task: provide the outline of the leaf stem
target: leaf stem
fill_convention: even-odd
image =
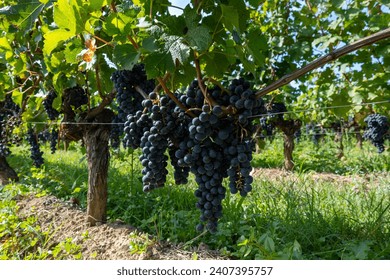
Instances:
[[[178,100],[174,94],[170,91],[166,85],[165,81],[160,77],[157,77],[157,79],[159,83],[163,89],[166,94],[183,110],[190,116],[193,117],[197,117],[190,111],[189,111],[187,107]]]
[[[131,35],[127,35],[127,37],[135,49],[138,50],[139,49],[139,45],[137,43],[132,37]]]
[[[115,46],[111,43],[101,38],[96,35],[92,35],[94,38],[102,42],[106,45],[108,45],[112,47],[113,47]]]
[[[101,81],[99,73],[99,64],[97,63],[95,63],[95,69],[96,83],[99,95],[103,100],[105,97],[105,95],[104,95],[102,90]]]
[[[148,95],[144,92],[146,91],[142,91],[144,90],[138,86],[135,86],[135,90],[145,99],[149,99]]]

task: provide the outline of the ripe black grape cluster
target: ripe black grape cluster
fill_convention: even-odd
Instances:
[[[207,90],[207,99],[196,81],[192,82],[184,94],[176,93],[176,98],[197,116],[191,119],[179,106],[166,96],[160,97],[154,92],[150,93],[148,98],[142,102],[143,110],[129,115],[125,124],[125,139],[130,147],[142,149],[141,161],[143,166],[143,178],[144,192],[164,185],[167,173],[166,169],[168,157],[165,152],[168,151],[171,162],[175,169],[175,179],[177,184],[186,183],[190,171],[195,175],[195,179],[198,185],[195,195],[198,199],[196,206],[201,210],[201,223],[197,226],[198,230],[206,229],[211,232],[216,232],[219,219],[222,215],[222,201],[225,196],[226,190],[222,183],[224,178],[230,177],[230,191],[245,196],[251,191],[253,179],[250,174],[252,169],[250,163],[255,145],[252,136],[256,129],[252,122],[251,116],[265,113],[263,99],[257,99],[249,84],[244,79],[234,79],[225,91],[216,86]],[[213,106],[209,100],[213,100],[217,105]]]
[[[48,129],[44,129],[46,130],[40,131],[37,135],[38,139],[41,143],[45,143],[49,141],[51,137],[51,134],[49,130]]]
[[[63,99],[63,103],[72,106],[76,109],[80,108],[83,104],[84,105],[88,103],[88,98],[87,94],[81,86],[76,86],[74,87],[65,89],[64,92]]]
[[[3,157],[8,157],[6,156],[10,155],[10,151],[8,147],[7,135],[6,130],[6,121],[4,120],[4,116],[0,115],[0,156]]]
[[[127,120],[127,116],[136,112],[142,109],[142,105],[141,104],[144,99],[141,94],[137,91],[136,87],[146,93],[151,92],[155,86],[154,80],[147,80],[145,69],[143,64],[136,64],[132,70],[120,70],[116,71],[112,74],[111,79],[114,83],[114,86],[117,92],[116,99],[118,107],[118,114],[114,119],[110,138],[111,144],[113,148],[119,148],[120,144],[120,138],[123,133],[124,127],[123,123]],[[126,146],[126,140],[123,145]]]
[[[270,103],[265,105],[265,109],[266,111],[264,115],[260,119],[260,125],[262,132],[262,138],[271,138],[271,140],[274,133],[275,127],[275,126],[274,122],[283,120],[284,114],[287,110],[285,105],[283,104],[285,103],[277,102],[272,102]]]
[[[251,120],[251,116],[265,113],[263,99],[256,99],[255,92],[250,89],[250,84],[242,79],[234,79],[228,87],[228,92],[224,92],[217,85],[210,90],[211,97],[219,105],[211,106],[204,97],[197,81],[192,82],[185,95],[180,98],[181,102],[192,108],[201,108],[199,115],[191,120],[188,126],[189,137],[179,144],[180,149],[176,154],[179,159],[179,164],[190,167],[198,186],[195,194],[198,199],[197,206],[201,211],[201,223],[197,225],[197,230],[203,230],[205,225],[210,232],[216,232],[218,220],[222,215],[222,208],[221,203],[225,195],[226,190],[222,183],[224,178],[229,177],[230,181],[229,185],[231,193],[240,193],[241,196],[245,196],[251,191],[253,179],[250,174],[252,169],[250,163],[255,143],[252,137],[256,129]],[[225,113],[232,108],[234,113]]]
[[[13,133],[14,128],[21,124],[20,115],[20,108],[12,99],[11,94],[6,94],[4,101],[0,101],[0,156],[7,157],[10,153],[9,145],[14,144],[18,144],[21,140],[19,136]]]
[[[123,135],[123,120],[120,119],[118,115],[116,115],[112,121],[112,125],[109,138],[111,147],[115,149],[119,149],[120,148],[121,138],[120,140],[122,133]]]
[[[306,124],[306,135],[311,135],[311,139],[314,144],[317,145],[319,144],[320,140],[324,138],[325,134],[325,130],[323,129],[321,125],[312,123],[308,123],[310,124]]]
[[[142,150],[142,155],[139,157],[144,168],[142,169],[143,179],[144,191],[149,191],[159,187],[163,187],[165,183],[168,172],[167,168],[168,162],[168,157],[165,152],[170,149],[171,162],[175,169],[175,179],[177,184],[186,183],[189,171],[189,168],[183,168],[177,164],[178,159],[174,156],[173,151],[175,150],[174,143],[180,141],[186,131],[183,127],[186,123],[186,118],[182,119],[184,113],[176,110],[176,104],[166,96],[160,98],[156,93],[151,92],[148,99],[144,100],[142,103],[144,110],[141,117],[141,122],[150,124],[149,129],[145,130],[140,140],[140,147]]]
[[[57,143],[59,134],[58,129],[54,128],[51,129],[53,130],[46,129],[38,133],[37,136],[39,143],[45,143],[50,142],[50,145],[51,153],[54,154],[57,148]]]
[[[145,132],[149,130],[152,125],[152,121],[147,114],[143,114],[141,110],[133,114],[128,115],[127,120],[125,123],[124,128],[125,135],[124,138],[125,146],[130,148],[135,149],[139,148],[141,144],[141,139]]]
[[[54,120],[57,119],[60,113],[57,110],[53,108],[53,104],[54,100],[57,96],[57,95],[56,91],[52,90],[50,90],[46,98],[43,102],[43,105],[46,112],[50,120]]]
[[[378,150],[378,153],[382,153],[385,149],[384,145],[385,137],[388,135],[390,126],[387,117],[384,116],[379,114],[371,114],[364,119],[364,121],[367,125],[367,127],[365,131],[364,130],[363,138],[370,141]]]
[[[57,145],[59,134],[58,130],[55,128],[53,128],[50,134],[50,142],[51,154],[54,154],[57,148]]]
[[[294,133],[294,140],[295,138],[298,144],[301,140],[302,135],[302,131],[303,130],[299,129]]]
[[[40,149],[39,142],[37,141],[37,137],[33,129],[30,128],[28,131],[27,136],[27,140],[30,145],[31,158],[33,161],[33,165],[38,168],[44,163],[43,156],[42,158],[43,153]]]
[[[287,110],[285,104],[280,102],[272,102],[266,106],[268,118],[276,119],[279,120],[283,120],[284,113],[288,111]]]
[[[260,125],[262,130],[262,134],[263,138],[269,138],[273,136],[274,130],[275,128],[273,124],[269,122],[268,121],[266,117],[262,117],[261,119],[260,117]]]

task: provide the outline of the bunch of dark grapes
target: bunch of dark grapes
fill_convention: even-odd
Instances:
[[[55,128],[53,128],[50,135],[50,142],[51,154],[54,154],[57,148],[57,145],[59,134],[58,130]]]
[[[264,137],[265,138],[270,138],[274,135],[273,134],[275,128],[272,122],[268,122],[268,119],[266,117],[262,117],[261,119],[260,117],[260,125],[262,130],[262,134]]]
[[[198,231],[205,228],[211,232],[216,232],[219,219],[222,215],[222,201],[225,196],[226,190],[223,184],[223,179],[229,177],[231,192],[246,196],[252,189],[251,184],[253,180],[250,174],[252,169],[250,162],[255,143],[251,136],[256,132],[256,127],[253,123],[253,116],[266,113],[262,99],[257,99],[254,91],[250,89],[250,84],[243,79],[234,79],[225,91],[217,86],[207,90],[207,95],[212,97],[217,105],[212,104],[206,99],[197,81],[192,82],[184,94],[175,93],[175,97],[188,109],[186,112],[167,96],[160,97],[152,91],[142,103],[143,109],[128,115],[125,125],[125,140],[128,146],[142,149],[141,162],[144,168],[142,169],[144,192],[164,185],[166,180],[168,159],[167,150],[172,164],[175,169],[174,177],[177,184],[186,183],[189,171],[193,173],[198,186],[195,195],[198,199],[197,206],[201,210],[200,223],[197,227]],[[191,119],[188,115],[188,110],[197,115]]]
[[[288,111],[283,103],[272,102],[265,105],[265,113],[260,119],[260,125],[262,130],[262,134],[264,138],[268,138],[272,140],[272,137],[274,133],[275,126],[274,122],[280,121],[283,120],[284,113]]]
[[[53,108],[53,104],[54,100],[57,96],[57,95],[56,91],[52,90],[50,90],[46,98],[43,102],[43,105],[46,112],[50,120],[54,120],[57,119],[60,113],[57,110]]]
[[[197,225],[197,230],[202,231],[205,225],[210,232],[216,232],[218,224],[218,219],[222,217],[222,207],[221,203],[225,196],[226,190],[222,183],[224,177],[226,177],[227,162],[225,162],[223,152],[220,147],[209,138],[201,143],[193,143],[195,144],[191,152],[184,157],[184,161],[191,166],[191,170],[195,175],[195,179],[198,185],[198,189],[195,191],[195,195],[198,199],[196,206],[201,212],[200,219],[201,223]]]
[[[144,97],[137,91],[142,91],[145,93],[151,92],[155,86],[155,82],[152,80],[147,80],[145,69],[143,64],[136,64],[132,70],[120,70],[116,71],[111,75],[111,79],[117,92],[116,99],[118,107],[118,116],[113,120],[112,137],[112,143],[114,144],[114,148],[119,147],[120,142],[119,140],[124,131],[124,127],[123,123],[127,122],[128,115],[131,115],[143,109],[142,104]],[[124,145],[126,148],[130,144],[125,139]]]
[[[302,134],[302,130],[300,129],[299,129],[294,133],[294,137],[298,143],[301,141]]]
[[[19,136],[13,133],[15,127],[19,126],[21,124],[20,115],[20,108],[12,99],[11,94],[7,94],[4,100],[0,102],[0,156],[7,157],[10,153],[9,145],[14,144],[18,144],[22,141]]]
[[[242,79],[232,81],[228,88],[229,92],[224,92],[218,86],[211,89],[210,94],[218,105],[210,106],[204,96],[196,80],[191,84],[186,93],[178,98],[181,102],[191,108],[200,108],[200,114],[188,123],[188,137],[183,137],[175,154],[178,159],[178,164],[182,166],[188,166],[195,177],[198,187],[195,194],[198,199],[197,206],[201,212],[200,223],[197,227],[198,231],[205,228],[213,233],[217,230],[218,220],[222,215],[222,201],[225,196],[226,190],[222,183],[223,179],[229,176],[230,180],[230,189],[233,194],[238,192],[245,197],[251,190],[251,184],[253,180],[250,174],[252,169],[250,163],[255,144],[252,138],[256,128],[252,123],[252,116],[265,113],[262,99],[256,99],[254,91],[250,90],[250,85]],[[225,113],[231,110],[235,113]]]
[[[288,111],[287,110],[286,107],[284,103],[276,102],[271,102],[273,103],[269,104],[266,106],[268,118],[276,119],[279,120],[283,120],[284,113]]]
[[[51,134],[49,130],[47,129],[44,130],[38,133],[37,138],[38,136],[38,140],[42,143],[45,143],[50,140],[51,136]]]
[[[147,123],[149,123],[149,130],[146,130],[141,138],[140,146],[143,153],[140,157],[144,169],[142,170],[143,176],[144,191],[149,191],[158,187],[164,186],[167,174],[168,156],[164,153],[170,146],[172,150],[174,143],[181,137],[180,132],[185,132],[180,128],[185,120],[181,120],[179,115],[185,115],[175,110],[176,104],[166,96],[159,98],[156,93],[151,92],[148,99],[144,100],[142,104],[144,108],[144,114],[140,117]],[[176,164],[179,159],[172,157],[174,155],[171,152],[171,162],[175,169],[176,174],[175,178],[177,184],[185,183],[190,169],[181,167]],[[145,116],[150,119],[148,122]]]
[[[370,141],[377,149],[379,154],[381,153],[385,150],[384,143],[386,135],[388,135],[390,126],[387,117],[384,116],[379,114],[371,114],[364,119],[364,121],[367,125],[367,127],[365,131],[364,130],[363,138]]]
[[[110,132],[110,136],[109,138],[111,147],[115,149],[119,149],[121,141],[120,138],[123,132],[123,127],[124,127],[121,119],[120,119],[118,115],[116,115],[113,120],[112,123],[112,127]]]
[[[6,157],[10,155],[10,151],[9,149],[4,143],[0,142],[0,157]]]
[[[314,125],[312,129],[312,140],[315,145],[318,145],[320,140],[324,138],[325,132],[323,128],[319,125]]]
[[[147,80],[146,74],[143,64],[136,64],[132,70],[120,70],[116,71],[112,74],[111,79],[117,92],[116,99],[119,109],[119,116],[121,120],[125,121],[128,114],[133,114],[142,108],[141,102],[145,99],[137,90],[137,88],[141,90],[146,93],[153,91],[155,84],[153,80]]]
[[[134,114],[129,114],[125,123],[125,138],[124,136],[125,145],[134,149],[141,147],[143,154],[139,157],[143,166],[143,179],[144,191],[149,191],[158,187],[164,186],[167,174],[168,157],[165,153],[168,148],[171,162],[175,170],[174,175],[176,184],[181,184],[186,183],[189,172],[189,168],[178,165],[178,159],[174,156],[177,149],[177,145],[182,137],[186,137],[187,133],[187,121],[189,118],[185,116],[185,113],[178,110],[176,104],[166,96],[160,97],[152,91],[147,98],[142,103],[143,110],[138,111]]]
[[[179,164],[179,160],[177,156],[176,157],[176,152],[180,149],[177,147],[171,142],[168,147],[169,156],[171,161],[171,163],[174,169],[174,179],[176,184],[184,184],[188,183],[188,177],[190,170],[190,168],[186,166],[182,165]]]
[[[248,140],[236,146],[231,145],[228,149],[229,154],[233,156],[228,173],[230,181],[229,187],[232,194],[239,192],[241,196],[246,196],[252,189],[252,185],[253,179],[251,175],[252,168],[250,163],[252,159],[252,153],[255,147],[255,142]]]
[[[149,130],[152,125],[152,121],[147,114],[144,114],[141,110],[133,114],[128,115],[127,121],[125,122],[124,129],[125,134],[124,138],[125,146],[135,149],[139,148],[141,143],[141,139],[145,132]]]
[[[8,147],[6,131],[5,126],[6,126],[6,122],[3,115],[0,115],[0,156],[3,157],[7,157],[10,153],[10,151]]]
[[[31,158],[33,161],[33,165],[38,168],[44,163],[43,156],[42,158],[43,153],[40,149],[39,143],[38,143],[36,135],[33,130],[34,129],[29,129],[27,135],[27,140],[30,145]]]
[[[87,94],[82,87],[78,86],[73,87],[65,89],[63,99],[64,97],[63,103],[72,106],[76,109],[80,108],[83,104],[84,105],[88,103],[88,98]]]
[[[3,107],[5,110],[5,114],[9,116],[19,114],[21,110],[19,105],[18,105],[12,100],[12,96],[11,94],[7,94],[5,99],[3,103]]]

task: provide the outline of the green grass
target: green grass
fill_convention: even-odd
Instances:
[[[194,230],[201,213],[195,208],[196,199],[193,194],[196,187],[192,176],[188,184],[181,186],[175,186],[172,176],[169,176],[165,187],[146,194],[142,192],[140,166],[137,153],[112,153],[108,182],[109,186],[108,217],[112,220],[119,219],[139,228],[158,239],[186,245],[196,245],[201,242],[208,244],[211,248],[220,250],[226,256],[239,259],[390,259],[390,184],[388,151],[378,156],[372,148],[365,146],[363,154],[349,144],[345,151],[346,157],[343,161],[336,160],[334,144],[323,145],[317,149],[313,148],[309,142],[298,143],[295,155],[297,168],[294,177],[290,176],[282,179],[258,178],[254,181],[253,191],[244,199],[238,196],[228,194],[224,202],[224,215],[219,224],[219,231],[215,234],[200,234]],[[51,193],[66,200],[72,197],[77,197],[85,208],[87,187],[87,165],[83,148],[75,145],[67,152],[59,151],[54,155],[50,155],[49,149],[45,149],[45,163],[43,169],[32,169],[27,147],[15,148],[9,159],[10,165],[15,166],[21,177],[20,185],[35,191]],[[375,181],[326,182],[312,179],[311,170],[356,175],[369,172],[382,173]],[[277,140],[272,143],[259,155],[255,155],[254,162],[257,166],[279,167],[283,163],[281,142]]]
[[[382,154],[378,154],[376,148],[371,144],[367,142],[363,142],[363,149],[357,148],[355,139],[345,137],[344,142],[344,157],[340,159],[337,158],[338,150],[338,143],[336,143],[329,137],[327,137],[317,145],[310,141],[304,140],[295,144],[295,148],[293,154],[296,172],[305,172],[309,171],[326,172],[343,175],[356,174],[364,174],[372,172],[386,172],[390,171],[390,151],[386,151]],[[254,159],[252,163],[254,167],[273,168],[279,168],[283,167],[283,139],[279,135],[271,142],[266,140],[265,148],[258,154],[254,155]]]
[[[20,217],[18,213],[18,207],[16,201],[21,195],[25,195],[31,192],[28,186],[20,184],[8,184],[10,185],[0,187],[0,260],[35,260],[82,259],[81,246],[74,243],[72,239],[68,238],[56,244],[51,243],[51,238],[53,233],[49,230],[42,230],[35,215],[24,218]]]

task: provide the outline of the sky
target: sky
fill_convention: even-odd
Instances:
[[[189,3],[190,3],[190,0],[170,0],[170,1],[173,6],[177,6],[183,8]],[[182,11],[179,9],[170,7],[169,9],[169,13],[173,15],[178,15],[182,14]]]

